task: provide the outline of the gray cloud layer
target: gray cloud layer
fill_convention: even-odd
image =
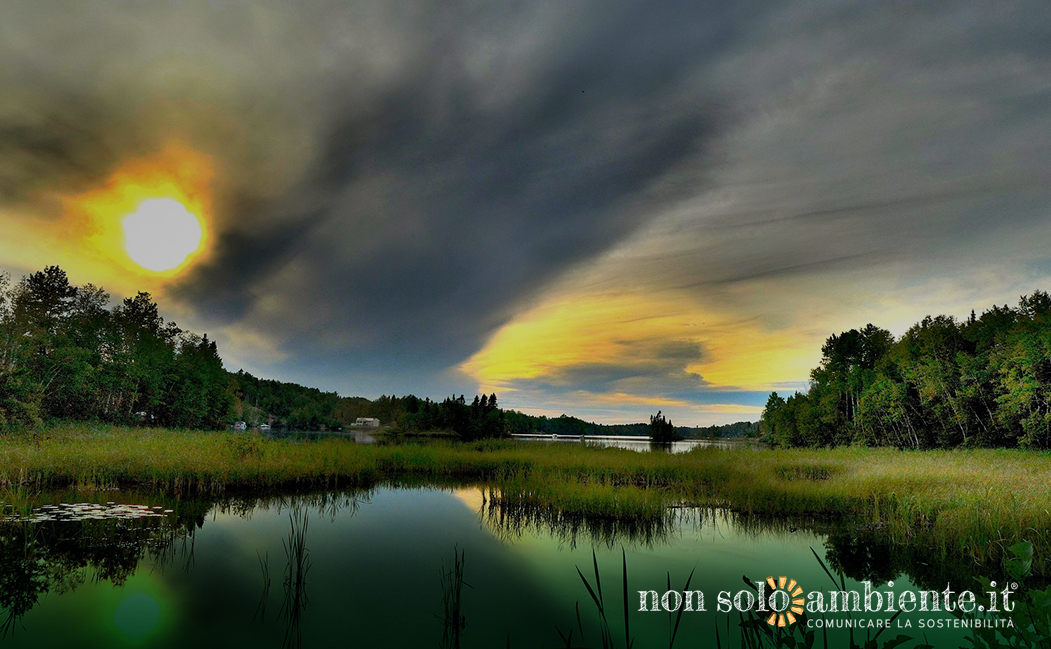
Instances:
[[[943,254],[969,258],[971,263],[1042,253],[1034,244],[1017,248],[1017,234],[1042,229],[1047,223],[1051,167],[1051,50],[1045,37],[1051,18],[1037,3],[859,3],[797,2],[770,12],[715,67],[718,86],[732,92],[738,120],[724,134],[722,164],[710,168],[710,188],[678,206],[681,218],[667,218],[665,234],[680,246],[682,255],[651,255],[653,276],[703,291],[712,285],[819,272],[841,272],[846,267],[871,269],[911,263],[936,272],[946,265]]]
[[[846,0],[784,3],[672,2],[227,2],[48,2],[0,0],[0,201],[26,207],[27,218],[51,218],[56,194],[90,188],[127,157],[151,152],[173,136],[215,157],[218,165],[216,255],[178,285],[175,295],[196,308],[201,324],[256,330],[274,338],[293,355],[281,369],[287,377],[321,376],[345,391],[427,390],[554,279],[656,223],[660,248],[619,271],[622,281],[706,292],[747,280],[884,264],[1015,228],[1037,228],[1047,213],[1051,150],[1051,68],[1046,37],[1050,22],[1044,2],[867,3]],[[662,377],[680,375],[687,357],[655,359]],[[596,388],[606,367],[574,383]]]

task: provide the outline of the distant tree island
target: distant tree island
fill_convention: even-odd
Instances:
[[[662,412],[658,411],[656,415],[651,416],[650,420],[649,431],[651,440],[655,442],[668,443],[682,439],[681,435],[677,433],[675,428],[671,421],[663,416]]]

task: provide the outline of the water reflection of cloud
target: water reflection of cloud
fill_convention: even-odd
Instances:
[[[480,512],[485,502],[485,496],[482,487],[469,487],[467,488],[461,488],[452,490],[453,496],[462,503],[472,512]]]

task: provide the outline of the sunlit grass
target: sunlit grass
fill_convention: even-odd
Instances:
[[[0,437],[0,502],[23,509],[30,492],[60,487],[87,489],[134,485],[172,494],[212,494],[259,489],[340,488],[410,480],[458,480],[485,483],[507,502],[547,506],[565,515],[658,517],[667,505],[718,506],[745,513],[849,516],[884,525],[892,541],[936,544],[982,561],[998,557],[1005,547],[1022,538],[1033,542],[1045,557],[1051,547],[1051,455],[1017,450],[972,450],[911,452],[859,448],[823,450],[701,449],[678,455],[560,445],[501,442],[469,444],[437,443],[394,446],[359,445],[341,438],[312,442],[266,439],[248,434],[212,433],[76,425]]]

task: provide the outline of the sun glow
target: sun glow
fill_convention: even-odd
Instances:
[[[34,249],[27,249],[23,256],[34,259],[43,258],[60,265],[78,282],[91,281],[117,293],[132,294],[139,289],[162,295],[169,282],[210,257],[214,226],[212,195],[214,187],[214,165],[210,156],[181,145],[172,144],[155,153],[123,161],[99,184],[84,193],[61,197],[62,219],[51,222],[40,221],[34,232],[26,232],[23,240],[40,244]]]
[[[136,211],[122,220],[125,239],[124,247],[129,257],[142,267],[155,272],[162,272],[177,268],[199,249],[203,236],[203,231],[200,221],[179,202],[173,199],[153,199],[143,201]]]

